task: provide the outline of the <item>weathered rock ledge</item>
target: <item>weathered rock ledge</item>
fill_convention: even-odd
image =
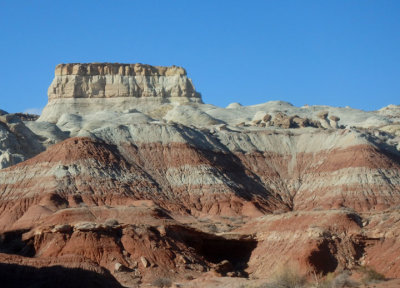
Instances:
[[[74,64],[61,64],[56,67],[55,73],[55,77],[48,90],[48,95],[49,101],[54,99],[73,98],[103,98],[126,97],[133,97],[137,98],[146,97],[168,98],[177,97],[188,100],[194,98],[197,102],[201,102],[200,94],[196,92],[191,80],[186,76],[186,72],[183,68],[174,66],[168,67],[153,66],[141,64],[98,63],[88,64]]]
[[[112,63],[70,63],[66,64],[60,64],[56,66],[55,72],[55,76],[74,75],[85,75],[89,76],[100,75],[111,75],[134,76],[172,76],[176,75],[183,76],[187,75],[185,69],[174,65],[169,67],[163,66],[153,66],[145,64],[138,63],[134,64]]]
[[[187,77],[185,69],[175,66],[165,67],[140,64],[100,63],[87,63],[83,64],[74,63],[70,64],[61,64],[57,65],[54,78],[48,89],[48,97],[49,101],[42,114],[41,120],[52,122],[56,122],[63,113],[80,114],[85,114],[95,111],[123,111],[127,109],[135,109],[139,106],[144,107],[148,105],[159,105],[165,103],[202,103],[201,96],[195,89],[191,79]]]

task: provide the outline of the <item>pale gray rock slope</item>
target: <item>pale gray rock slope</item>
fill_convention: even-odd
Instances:
[[[43,138],[30,130],[23,122],[18,115],[12,114],[5,114],[0,116],[0,168],[4,168],[18,163],[32,157],[45,150],[45,146],[43,144]],[[47,132],[43,131],[43,135]]]
[[[259,105],[243,106],[238,103],[233,103],[224,108],[202,103],[200,94],[196,92],[184,69],[179,67],[156,67],[140,64],[106,64],[62,64],[57,66],[55,77],[48,90],[49,101],[38,121],[23,121],[17,117],[7,116],[5,111],[0,111],[2,122],[0,122],[0,168],[4,168],[29,158],[44,150],[50,145],[74,136],[88,136],[117,143],[124,142],[158,142],[163,143],[184,142],[196,146],[206,146],[210,149],[222,149],[248,151],[268,151],[285,147],[292,149],[320,150],[331,142],[342,147],[358,142],[371,141],[377,145],[382,145],[397,153],[400,148],[400,106],[390,105],[377,111],[364,111],[347,107],[313,106],[296,107],[285,101],[270,101]],[[300,142],[293,146],[284,135],[273,143],[267,135],[274,131],[282,131],[281,135],[290,134],[299,135]],[[343,134],[344,128],[353,140],[343,137],[335,142],[331,138]],[[313,145],[309,145],[307,140],[310,136],[315,140]],[[332,130],[327,139],[324,130]],[[326,119],[321,118],[321,113],[326,115]],[[210,142],[203,139],[215,139]]]
[[[42,117],[37,121],[31,121],[26,123],[25,127],[31,131],[31,137],[41,139],[42,146],[46,147],[70,137],[85,136],[103,140],[112,143],[188,143],[195,147],[213,150],[224,150],[250,152],[255,151],[273,151],[286,150],[283,152],[316,151],[372,142],[390,148],[394,151],[398,151],[400,139],[398,133],[397,114],[389,117],[378,112],[369,112],[348,108],[341,108],[324,106],[296,107],[286,102],[274,101],[259,105],[249,106],[239,106],[226,109],[206,104],[176,104],[172,103],[164,104],[145,103],[132,110],[109,111],[106,107],[90,113],[75,114],[71,113],[64,113],[58,118],[56,123],[44,121],[47,117]],[[328,129],[307,127],[294,129],[285,129],[273,126],[262,127],[253,123],[254,119],[262,118],[256,115],[269,114],[273,116],[280,112],[318,120],[317,114],[322,111],[327,111],[331,114],[340,117],[339,123],[342,129]],[[10,154],[14,160],[7,161],[2,164],[3,168],[17,162],[22,161],[35,153],[22,153],[8,152],[3,158]],[[289,134],[298,136],[295,144],[287,139]],[[279,132],[279,137],[271,138],[269,134]],[[12,142],[8,142],[8,151],[14,146]],[[246,125],[237,125],[242,121]],[[348,136],[343,137],[344,130]],[[313,142],[309,141],[312,136]]]

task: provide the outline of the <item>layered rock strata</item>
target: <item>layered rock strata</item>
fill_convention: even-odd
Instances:
[[[174,66],[169,67],[153,66],[141,64],[95,63],[77,64],[61,64],[56,67],[55,76],[48,90],[49,102],[43,112],[42,120],[54,121],[59,116],[67,110],[73,113],[84,113],[101,110],[105,108],[109,110],[125,110],[139,105],[169,103],[174,102],[181,103],[190,102],[201,103],[200,93],[196,92],[191,80],[187,77],[186,72],[183,68]]]
[[[379,111],[366,112],[349,108],[314,106],[295,107],[289,103],[277,101],[251,106],[231,105],[226,109],[204,104],[181,67],[157,67],[139,64],[65,64],[57,66],[55,78],[49,89],[49,102],[40,119],[0,111],[0,176],[0,263],[23,264],[30,268],[61,266],[94,271],[99,279],[119,282],[122,286],[135,287],[165,278],[187,283],[189,279],[214,276],[271,278],[278,267],[296,265],[301,273],[313,275],[354,271],[361,265],[369,265],[389,277],[400,277],[399,251],[400,160],[399,108],[393,105]]]
[[[186,72],[183,68],[174,66],[168,67],[153,66],[140,64],[134,64],[103,63],[99,64],[61,64],[56,67],[54,79],[48,90],[49,100],[64,98],[103,98],[126,97],[134,97],[138,98],[143,97],[177,98],[181,97],[183,100],[200,99],[199,95],[195,90],[191,80],[187,77]]]

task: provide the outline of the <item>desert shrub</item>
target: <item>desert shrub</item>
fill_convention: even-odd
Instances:
[[[273,281],[262,285],[258,288],[304,288],[307,283],[305,276],[299,274],[293,270],[289,269],[284,269],[275,276]]]
[[[359,285],[358,283],[350,279],[350,273],[346,272],[342,272],[342,273],[338,275],[333,279],[332,284],[332,288],[336,288],[353,287],[358,287]]]
[[[327,274],[325,278],[322,279],[322,274],[318,275],[314,273],[314,282],[312,286],[310,287],[317,288],[332,288],[332,282],[335,277],[334,273],[331,272]]]
[[[111,218],[110,218],[106,220],[104,224],[107,226],[115,226],[119,224],[118,220]]]
[[[328,273],[325,278],[321,281],[319,281],[312,287],[319,288],[337,288],[354,287],[358,287],[359,285],[360,284],[350,279],[350,273],[346,271],[343,272],[335,276],[335,274],[333,273]]]
[[[378,282],[386,280],[385,276],[382,274],[378,272],[371,267],[365,266],[361,266],[359,270],[363,275],[362,280],[363,284],[364,283]]]
[[[152,284],[153,286],[162,288],[165,287],[171,287],[172,285],[172,281],[168,278],[159,278],[155,280],[154,280]]]

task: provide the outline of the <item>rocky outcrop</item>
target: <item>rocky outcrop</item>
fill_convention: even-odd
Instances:
[[[93,64],[59,64],[49,92],[49,103],[38,121],[33,115],[0,113],[0,174],[0,253],[0,263],[24,264],[31,269],[60,265],[62,270],[70,268],[94,271],[93,278],[119,282],[122,286],[134,287],[161,279],[184,281],[194,278],[216,276],[270,278],[277,267],[295,265],[306,275],[319,275],[346,270],[354,271],[361,265],[370,265],[389,277],[400,277],[397,255],[399,247],[400,161],[398,125],[400,117],[397,106],[374,112],[324,106],[295,107],[288,102],[274,101],[254,106],[230,105],[226,109],[203,104],[183,69],[178,67],[157,67],[139,64]]]
[[[183,68],[174,66],[168,67],[153,66],[141,64],[95,63],[87,64],[61,64],[56,67],[54,79],[48,90],[48,96],[50,101],[54,99],[65,98],[102,98],[125,97],[134,97],[138,98],[143,97],[178,98],[180,97],[188,101],[192,99],[200,100],[200,96],[195,90],[191,80],[187,77],[186,72]]]
[[[168,67],[153,66],[141,64],[96,63],[78,64],[61,64],[56,67],[55,76],[48,90],[49,102],[43,111],[41,119],[47,121],[54,121],[67,110],[71,113],[86,113],[101,110],[110,110],[121,111],[141,105],[169,103],[173,102],[182,103],[189,102],[202,103],[200,94],[196,92],[191,80],[187,77],[186,72],[183,68],[174,66]]]
[[[79,75],[85,76],[108,75],[135,76],[172,76],[176,75],[181,76],[187,76],[186,70],[181,67],[173,66],[167,67],[157,66],[153,66],[139,63],[135,64],[107,63],[69,63],[67,64],[60,64],[56,66],[55,73],[56,76]]]
[[[249,268],[253,276],[266,278],[275,275],[283,266],[296,267],[304,274],[311,273],[324,274],[338,270],[346,270],[355,268],[359,263],[365,240],[368,236],[362,235],[360,218],[357,214],[343,210],[293,212],[258,218],[248,223],[234,232],[244,232],[256,231],[257,246],[248,262]]]
[[[23,114],[5,114],[0,116],[0,169],[13,165],[30,158],[46,149],[42,142],[42,139],[32,132],[24,123],[21,119],[26,119],[33,120],[34,116]]]
[[[293,128],[307,128],[305,127],[321,128],[322,126],[320,122],[318,121],[312,120],[308,118],[303,118],[296,115],[289,116],[284,113],[280,112],[278,112],[274,117],[273,121],[271,122],[271,126],[273,126],[286,129]],[[266,123],[272,119],[268,116],[270,114],[267,114],[267,117],[264,121],[267,120]]]

